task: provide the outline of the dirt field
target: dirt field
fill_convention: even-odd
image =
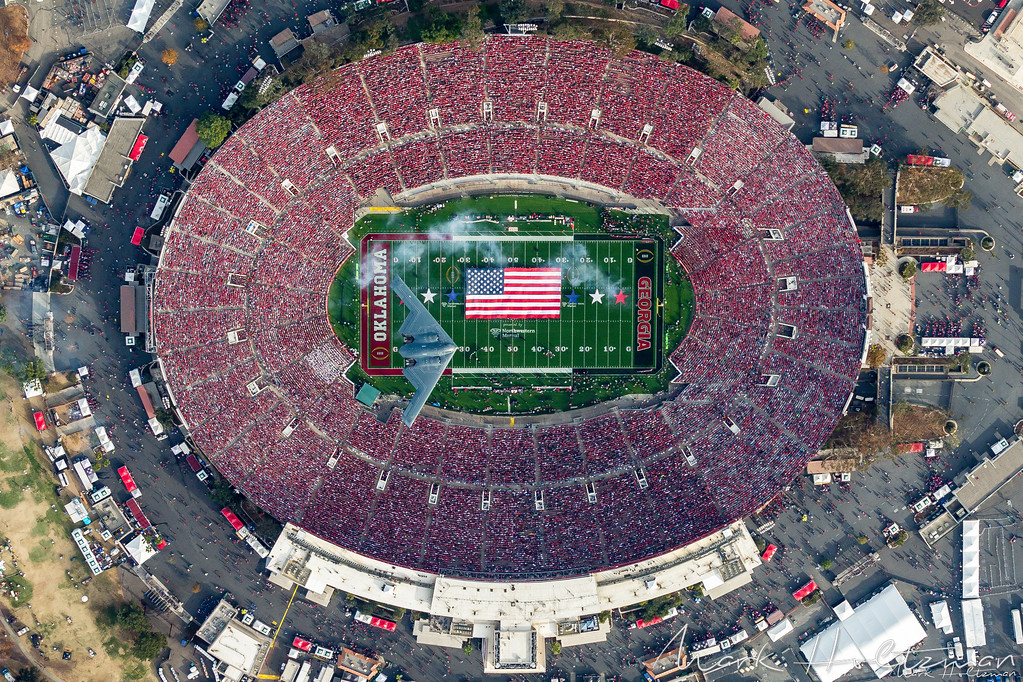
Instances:
[[[111,608],[122,604],[121,590],[114,571],[107,571],[83,587],[80,581],[91,575],[68,534],[72,524],[57,502],[54,492],[54,478],[36,444],[37,434],[31,420],[31,407],[21,397],[19,384],[5,375],[0,380],[0,512],[0,535],[6,540],[0,553],[5,575],[24,572],[25,589],[17,599],[4,594],[5,612],[12,610],[18,621],[45,637],[39,653],[50,660],[35,660],[36,664],[68,682],[80,680],[156,679],[147,666],[119,656],[130,646],[111,620]],[[72,649],[72,661],[63,661],[61,655],[64,649]],[[95,658],[89,655],[88,648],[96,652]],[[29,647],[27,634],[22,640]]]
[[[912,405],[905,403],[897,403],[893,410],[893,432],[896,442],[903,443],[925,441],[943,437],[945,421],[949,418],[945,411],[934,408]]]
[[[12,5],[0,9],[0,85],[6,86],[14,81],[18,77],[21,60],[24,53],[31,45],[28,33],[28,14],[24,7],[17,5]]]

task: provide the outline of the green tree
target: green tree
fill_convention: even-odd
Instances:
[[[35,358],[28,362],[23,370],[22,375],[24,381],[30,381],[36,379],[42,380],[46,378],[46,371],[42,360],[38,358]]]
[[[0,303],[0,323],[6,322],[8,313],[6,306]]]
[[[193,25],[198,32],[204,32],[209,29],[209,24],[204,18],[200,17],[195,17],[193,21]]]
[[[599,42],[609,49],[615,58],[619,59],[623,58],[636,47],[637,43],[636,38],[628,28],[620,24],[616,24],[600,30],[597,36]]]
[[[864,535],[859,535],[856,539],[859,545],[864,545],[868,542],[868,538]]]
[[[24,667],[18,670],[17,676],[18,682],[39,682],[42,678],[41,673],[38,668],[33,666],[31,667]]]
[[[935,0],[923,0],[917,7],[914,18],[920,26],[929,26],[938,23],[944,16],[946,11],[944,7]]]
[[[944,206],[961,210],[968,210],[972,200],[973,194],[967,190],[960,188],[941,201]]]
[[[551,31],[551,36],[559,40],[588,40],[593,38],[592,34],[585,26],[572,22],[566,21],[556,25]]]
[[[453,13],[442,12],[435,7],[430,7],[427,13],[427,24],[423,27],[421,35],[423,41],[436,44],[441,44],[453,41],[461,36],[461,20]]]
[[[233,487],[225,480],[221,479],[210,489],[210,497],[212,501],[222,508],[230,506],[237,502],[238,496]]]
[[[473,645],[471,639],[465,641],[462,648],[464,653],[467,655],[471,655],[473,651]]]
[[[753,40],[745,51],[744,58],[747,63],[752,66],[766,60],[769,52],[767,45],[763,38],[759,36]]]
[[[664,29],[664,33],[667,38],[672,39],[676,38],[684,34],[687,29],[687,19],[689,8],[687,4],[681,4],[677,11],[668,21]]]
[[[960,259],[964,262],[974,260],[976,255],[974,249],[968,246],[961,249],[959,255]]]
[[[162,633],[148,630],[139,634],[133,647],[132,652],[138,658],[144,660],[151,660],[156,658],[168,645],[167,637]]]
[[[529,17],[529,7],[524,0],[502,0],[499,4],[499,12],[503,23],[512,24],[520,22]]]
[[[546,19],[549,24],[554,24],[561,20],[564,10],[565,5],[564,0],[548,0],[546,3]]]
[[[562,651],[562,644],[558,641],[554,641],[551,646],[551,651],[553,655],[559,655]]]
[[[897,348],[906,355],[909,355],[913,353],[915,349],[915,340],[910,334],[903,334],[898,337],[897,342]]]
[[[142,607],[138,604],[133,603],[126,605],[117,612],[117,622],[120,627],[137,634],[148,631],[150,627],[148,619]]]
[[[882,345],[878,344],[873,344],[868,348],[867,359],[867,365],[872,368],[877,368],[884,364],[887,359],[887,353]]]
[[[848,50],[852,50],[855,46],[854,40],[848,39],[843,44],[844,49]]]
[[[833,564],[832,559],[825,557],[820,560],[820,565],[823,570],[830,570]]]
[[[706,33],[710,31],[712,27],[711,21],[701,13],[696,16],[693,23],[693,27],[697,32]]]
[[[276,101],[284,92],[284,87],[279,78],[268,75],[261,79],[257,78],[248,84],[240,96],[238,104],[249,109],[260,109]]]
[[[478,50],[482,44],[484,37],[479,7],[474,4],[469,9],[461,28],[461,33],[460,40],[474,50]]]
[[[915,261],[910,260],[903,263],[899,266],[899,273],[904,279],[909,280],[917,274],[918,269]]]
[[[230,133],[231,127],[230,121],[226,118],[212,111],[207,111],[200,116],[196,125],[196,131],[199,138],[207,147],[213,149],[221,145]]]

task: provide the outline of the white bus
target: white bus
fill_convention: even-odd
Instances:
[[[169,202],[170,198],[167,194],[161,194],[156,202],[156,203],[151,214],[151,219],[155,221],[159,220],[162,216]]]
[[[1021,624],[1021,609],[1013,609],[1011,612],[1013,632],[1014,640],[1017,645],[1023,645],[1023,624]]]

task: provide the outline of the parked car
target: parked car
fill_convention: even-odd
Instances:
[[[901,213],[911,214],[919,212],[919,207],[914,205],[904,205],[899,207]]]

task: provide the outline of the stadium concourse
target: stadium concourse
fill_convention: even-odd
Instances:
[[[690,69],[635,52],[619,60],[591,42],[491,36],[478,51],[455,45],[412,45],[350,65],[284,96],[233,134],[196,178],[167,230],[152,311],[157,350],[177,411],[192,439],[226,477],[271,515],[360,555],[410,569],[473,578],[521,580],[576,576],[661,555],[715,533],[770,500],[819,448],[847,404],[866,347],[868,296],[855,226],[830,179],[801,144],[749,100]],[[356,403],[345,373],[356,358],[332,333],[324,306],[333,273],[355,250],[345,238],[358,208],[384,189],[397,203],[422,185],[479,176],[596,185],[662,204],[684,225],[670,251],[686,270],[695,290],[696,312],[690,332],[669,358],[679,372],[678,387],[655,409],[612,410],[591,419],[525,428],[481,428],[423,417],[409,430],[395,413],[383,424]]]

